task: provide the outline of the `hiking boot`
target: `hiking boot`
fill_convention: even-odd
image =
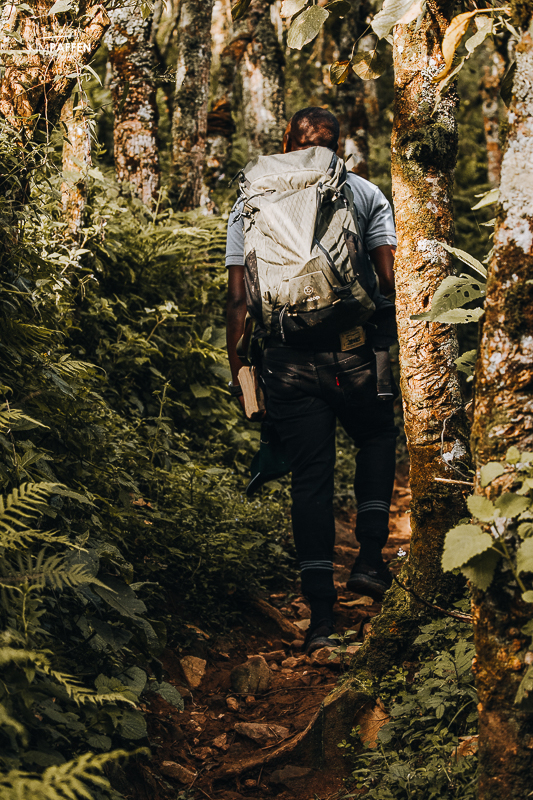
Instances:
[[[304,643],[303,648],[307,655],[309,655],[316,650],[325,647],[337,647],[339,643],[337,640],[329,638],[335,631],[333,623],[325,621],[321,621],[314,629],[308,631]]]
[[[386,564],[381,567],[377,568],[371,566],[363,559],[357,558],[352,569],[351,573],[346,585],[347,589],[361,595],[367,595],[380,602],[386,590],[389,589],[392,583],[392,576]]]

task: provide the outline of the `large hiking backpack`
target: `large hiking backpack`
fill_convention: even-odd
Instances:
[[[347,171],[344,162],[327,148],[317,146],[284,154],[258,157],[249,163],[241,173],[240,190],[245,247],[245,281],[248,311],[268,336],[279,337],[288,344],[303,345],[316,344],[334,335],[351,330],[369,320],[376,309],[376,299],[380,297],[374,270],[361,239],[352,192],[346,181]]]

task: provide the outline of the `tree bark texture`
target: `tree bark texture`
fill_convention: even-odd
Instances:
[[[336,98],[333,110],[340,124],[339,154],[345,159],[352,155],[354,164],[352,171],[364,178],[369,179],[368,163],[369,149],[368,133],[369,123],[367,112],[367,101],[364,81],[351,72],[347,79],[336,88]],[[364,4],[359,2],[352,6],[352,11],[342,19],[335,37],[339,61],[349,60],[355,43],[366,26],[365,21]]]
[[[31,136],[36,125],[43,125],[47,131],[57,122],[64,104],[71,94],[77,79],[69,76],[80,74],[83,66],[89,62],[98,48],[110,21],[103,6],[98,4],[88,8],[85,3],[80,2],[80,13],[72,23],[65,22],[65,15],[48,15],[54,0],[34,0],[32,7],[35,13],[31,14],[9,1],[3,7],[0,18],[0,47],[2,51],[2,60],[6,70],[0,86],[0,113],[15,127],[24,130],[27,136]],[[22,43],[7,34],[13,34],[21,39]]]
[[[170,191],[171,203],[177,208],[184,211],[190,210],[200,204],[206,148],[207,120],[211,55],[211,28],[213,0],[182,0],[180,7],[179,33],[175,99],[172,126],[172,157]]]
[[[158,116],[156,97],[156,86],[158,62],[152,37],[153,15],[143,19],[140,7],[127,6],[110,11],[112,25],[106,36],[111,67],[111,89],[114,114],[114,157],[117,180],[121,183],[129,183],[135,195],[147,205],[157,198],[160,182],[160,171],[157,136]]]
[[[490,66],[485,65],[483,77],[481,81],[480,92],[482,99],[482,107],[483,121],[487,151],[487,170],[489,183],[494,187],[499,186],[502,155],[500,143],[500,88],[505,69],[505,61],[498,51],[494,50],[491,56],[491,62]]]
[[[238,78],[241,82],[243,125],[248,147],[248,159],[261,153],[268,154],[280,151],[285,126],[284,75],[284,55],[279,41],[278,32],[271,18],[271,3],[254,0],[246,16],[232,26],[227,42],[219,58],[212,109],[208,116],[207,182],[211,187],[224,176],[235,129],[234,117],[237,112],[235,97]]]
[[[454,360],[459,356],[455,326],[411,320],[411,315],[428,311],[434,294],[444,278],[453,273],[450,258],[438,242],[452,244],[454,232],[452,203],[454,167],[457,153],[458,139],[455,116],[456,96],[453,91],[438,101],[432,79],[442,68],[443,58],[440,46],[449,18],[427,12],[418,31],[415,23],[394,27],[395,106],[391,148],[393,193],[398,241],[395,264],[397,318],[400,348],[401,382],[405,427],[410,458],[410,479],[412,492],[411,519],[412,536],[409,560],[400,573],[400,580],[421,598],[430,600],[455,588],[455,579],[442,575],[441,560],[445,535],[466,513],[461,487],[434,481],[438,477],[463,479],[453,468],[466,470],[470,463],[468,426]],[[382,675],[402,659],[427,611],[412,594],[394,585],[385,597],[382,613],[373,622],[371,631],[354,661],[356,674]]]
[[[410,478],[413,497],[411,508],[412,533],[410,559],[413,588],[422,596],[432,595],[442,581],[441,558],[445,534],[465,512],[461,488],[435,482],[435,477],[460,478],[454,467],[465,471],[469,463],[468,427],[455,362],[459,354],[455,326],[411,320],[411,315],[429,311],[434,293],[445,277],[453,273],[450,257],[438,242],[453,243],[453,171],[457,155],[458,137],[455,117],[456,95],[453,89],[438,101],[432,78],[442,69],[443,59],[440,43],[448,22],[445,17],[436,17],[428,10],[419,30],[415,32],[415,23],[395,27],[394,33],[395,101],[392,141],[392,182],[398,241],[395,266],[396,278],[396,302],[400,349],[401,383],[406,434],[410,456]]]
[[[64,138],[62,158],[63,180],[61,188],[64,217],[67,224],[67,234],[74,239],[78,238],[82,226],[87,197],[87,171],[91,165],[91,145],[87,120],[84,112],[86,105],[81,98],[75,108],[72,97],[64,104],[61,116],[61,120],[66,130],[63,131]]]
[[[495,249],[489,272],[480,350],[475,379],[475,399],[472,444],[478,469],[489,461],[504,460],[507,449],[514,444],[520,451],[533,449],[533,44],[530,24],[533,20],[533,2],[514,7],[528,16],[511,20],[523,32],[516,50],[516,70],[513,87],[513,97],[508,114],[508,134],[502,165],[500,196],[494,243]],[[479,754],[481,773],[479,787],[479,800],[499,800],[503,797],[527,798],[533,789],[533,714],[513,705],[517,689],[526,669],[528,640],[520,630],[531,617],[531,605],[525,603],[509,572],[499,566],[487,591],[474,590],[472,603],[477,654],[475,668],[480,720]],[[484,489],[478,484],[475,491],[494,499],[509,487],[509,477],[504,475]],[[516,535],[508,528],[504,535],[509,547],[516,547]]]
[[[244,130],[248,145],[248,157],[252,158],[261,154],[271,154],[280,151],[285,127],[284,72],[285,58],[278,39],[277,31],[271,20],[270,5],[262,0],[253,0],[247,16],[249,39],[240,62],[240,76],[242,83],[242,103],[244,118]]]

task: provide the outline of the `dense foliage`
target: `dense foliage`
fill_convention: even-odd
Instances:
[[[221,354],[224,220],[193,215],[151,214],[139,203],[125,200],[97,170],[91,187],[88,222],[81,246],[65,238],[52,152],[24,150],[7,127],[0,134],[3,182],[0,211],[4,230],[0,292],[1,405],[0,410],[0,488],[6,499],[0,507],[0,630],[1,797],[72,797],[89,793],[97,799],[113,794],[101,772],[102,764],[145,740],[146,727],[137,702],[142,691],[157,691],[178,706],[182,699],[164,679],[158,658],[168,636],[178,647],[197,635],[195,625],[224,627],[250,593],[287,574],[286,527],[278,491],[252,504],[243,498],[247,467],[258,433],[244,424],[225,388],[227,373]],[[29,203],[20,202],[30,190]]]

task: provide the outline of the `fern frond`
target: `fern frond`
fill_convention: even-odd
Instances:
[[[18,735],[24,740],[26,740],[26,732],[24,726],[19,722],[9,715],[4,705],[0,703],[0,729],[10,728]]]
[[[0,648],[0,669],[12,663],[18,666],[26,666],[30,664],[41,674],[52,680],[64,689],[69,699],[78,705],[87,704],[100,705],[106,703],[122,702],[135,707],[135,703],[123,695],[117,692],[99,693],[82,685],[73,675],[56,670],[51,667],[47,652],[43,651],[36,651],[6,646]],[[0,715],[0,725],[2,720]]]
[[[26,483],[15,489],[5,498],[0,497],[0,532],[7,532],[11,526],[27,526],[27,520],[35,518],[44,508],[48,496],[53,493],[57,485],[49,482],[42,482],[37,484],[31,483]]]
[[[40,776],[14,769],[0,777],[0,800],[50,800],[76,800],[81,797],[87,800],[93,800],[94,793],[87,784],[92,784],[104,789],[110,789],[109,780],[101,773],[105,765],[141,752],[147,753],[146,747],[132,752],[117,750],[99,755],[89,753],[60,765],[51,766]]]
[[[18,550],[22,547],[26,547],[33,542],[52,544],[61,544],[67,546],[68,548],[75,549],[75,547],[66,534],[59,534],[57,530],[47,531],[41,531],[29,528],[17,531],[11,527],[2,528],[0,523],[0,548],[7,551],[14,550]],[[2,572],[2,568],[0,564],[0,573]]]
[[[4,405],[3,410],[0,410],[0,431],[11,430],[24,430],[39,427],[47,428],[49,427],[23,413],[20,409],[7,409]]]
[[[0,584],[9,587],[30,583],[35,588],[41,588],[48,585],[57,590],[65,588],[73,588],[90,582],[100,584],[83,564],[69,565],[64,555],[52,555],[45,559],[46,549],[42,549],[36,557],[29,555],[25,557],[19,552],[16,556],[17,568],[6,559],[0,559]]]

